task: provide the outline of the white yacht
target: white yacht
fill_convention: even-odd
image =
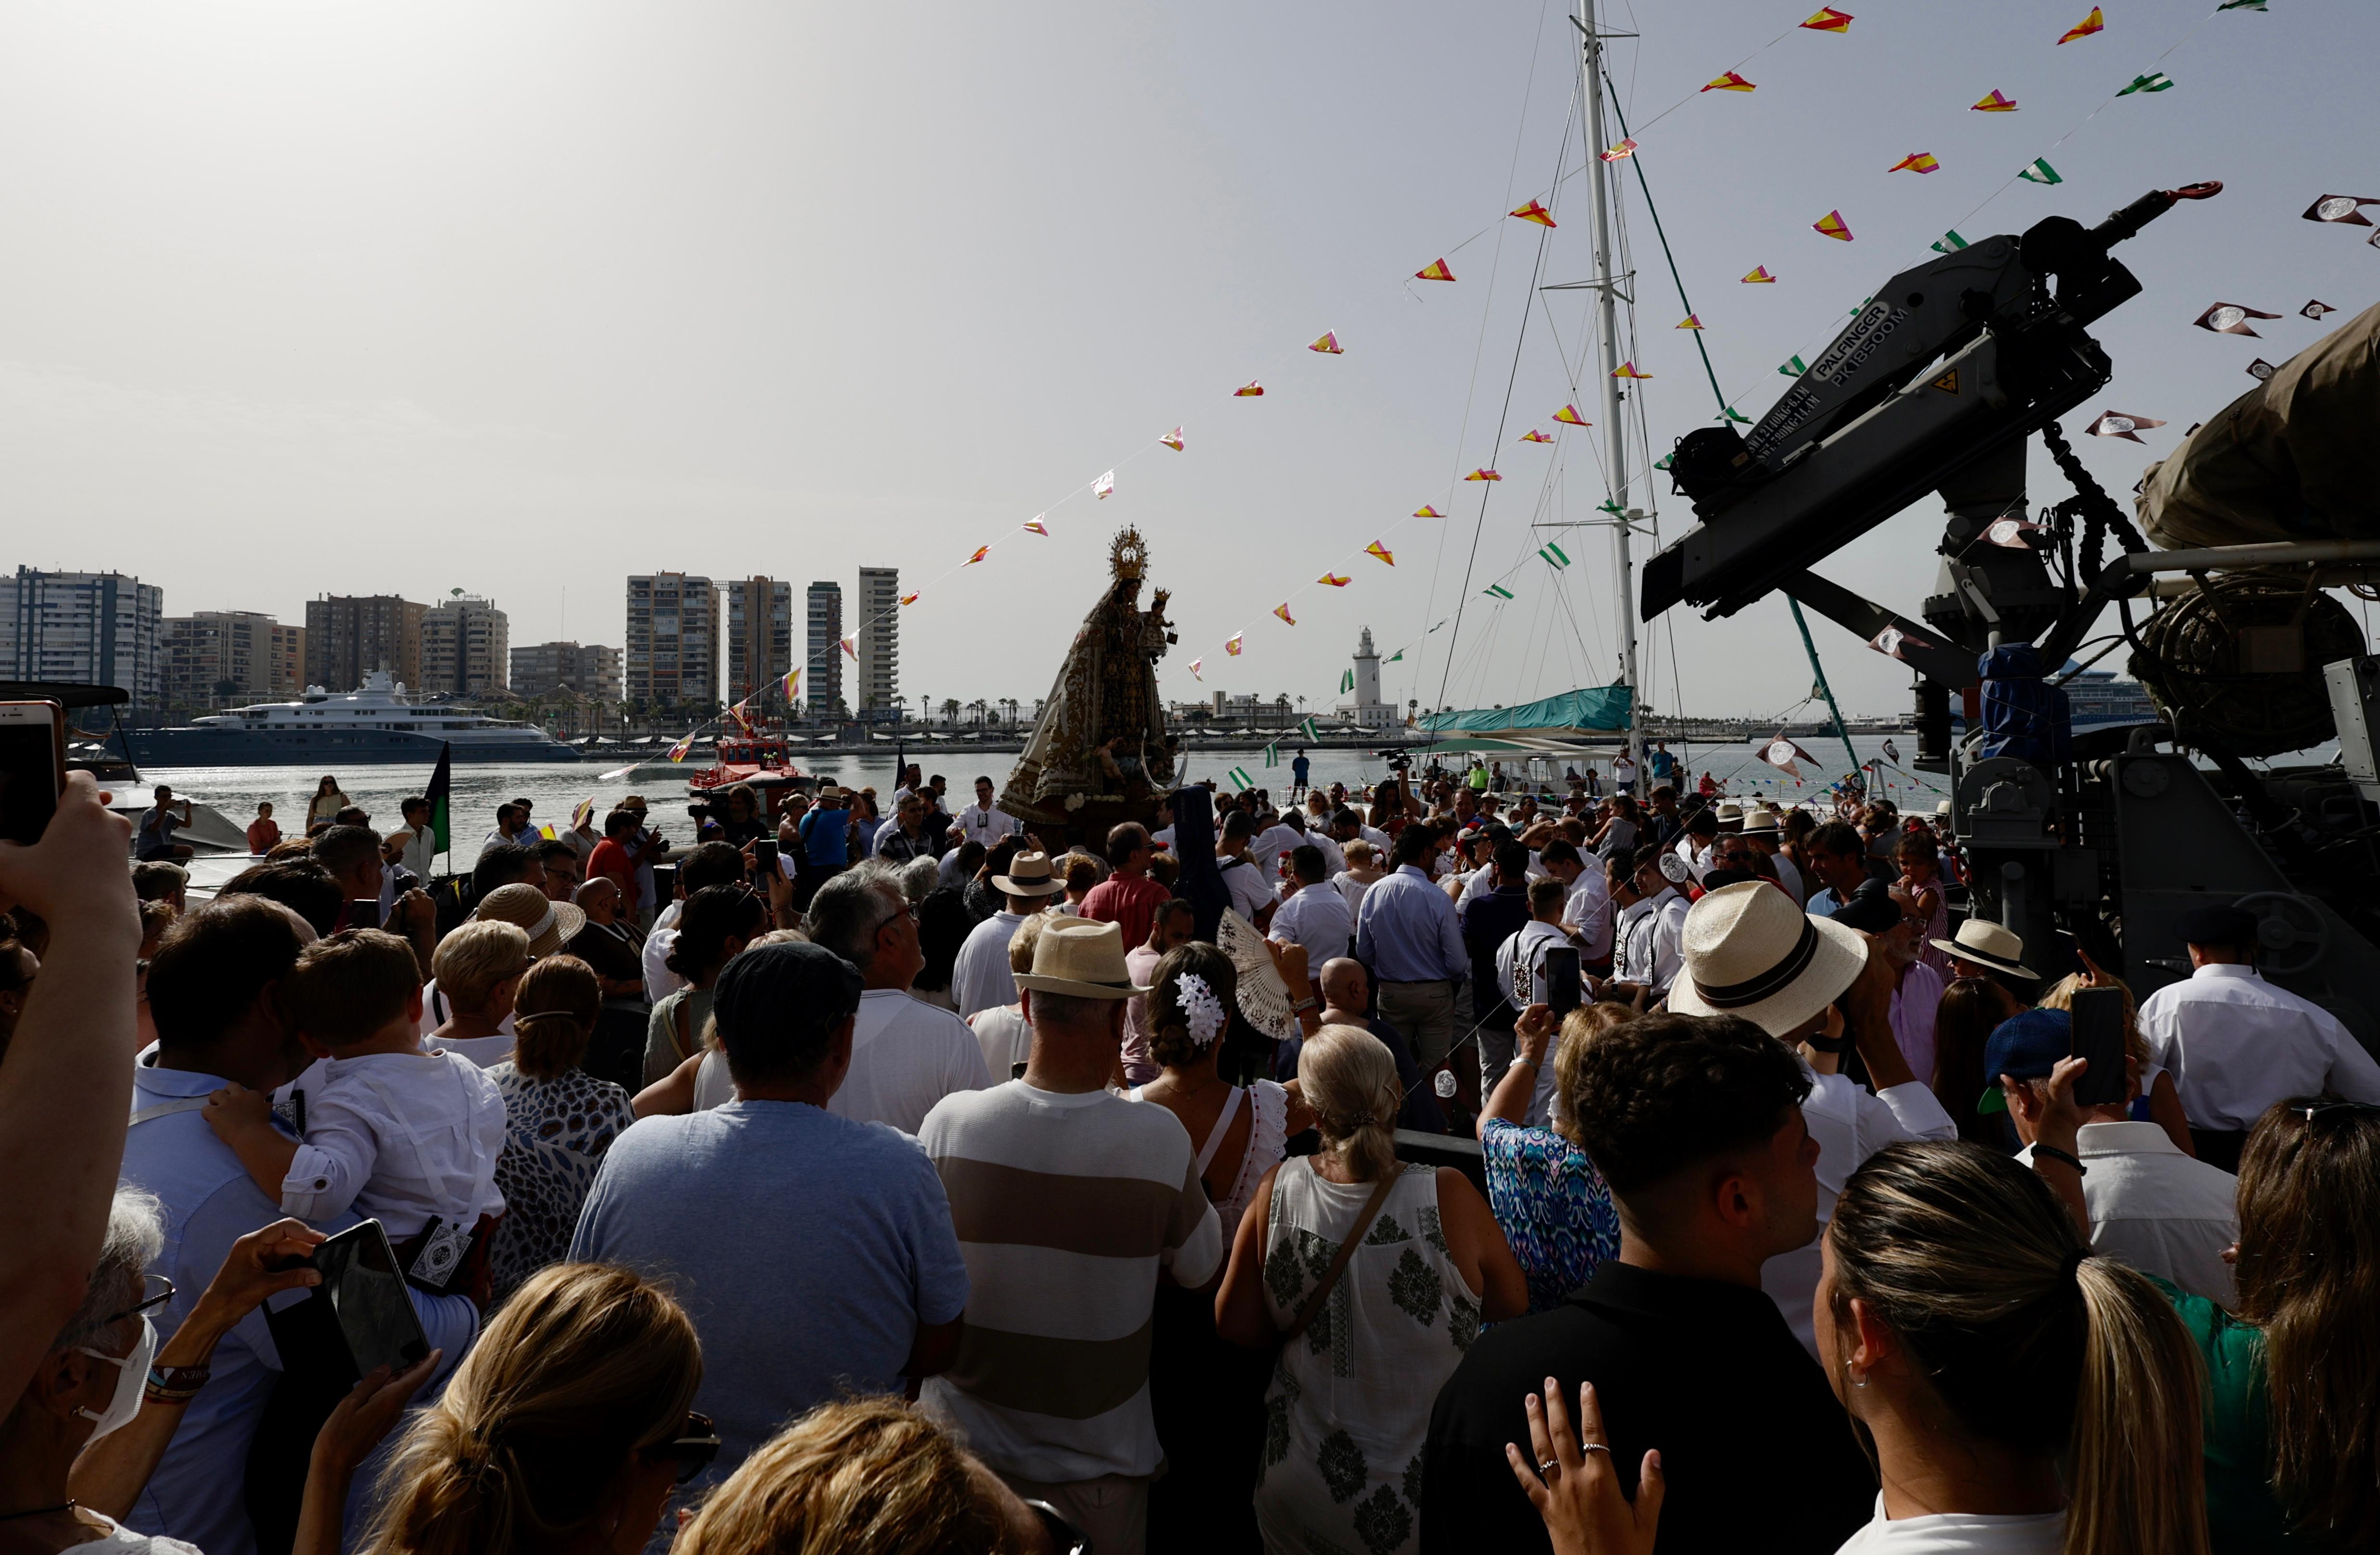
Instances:
[[[455,765],[577,761],[577,753],[531,723],[492,718],[466,707],[415,703],[387,671],[372,671],[358,690],[342,694],[310,686],[298,702],[261,703],[197,718],[190,726],[126,730],[133,759],[145,768],[295,765],[425,764],[435,760],[442,745],[450,746]]]

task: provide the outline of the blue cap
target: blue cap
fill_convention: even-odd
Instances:
[[[2006,1111],[2005,1094],[1998,1082],[2002,1075],[2021,1079],[2047,1078],[2060,1060],[2071,1055],[2071,1019],[2067,1010],[2032,1007],[1999,1024],[1987,1038],[1984,1065],[1986,1088],[1977,1104],[1979,1114]]]

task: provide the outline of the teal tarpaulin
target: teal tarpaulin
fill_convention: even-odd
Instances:
[[[1623,683],[1580,689],[1531,703],[1507,707],[1465,710],[1425,716],[1419,721],[1419,729],[1431,733],[1570,733],[1615,732],[1626,729],[1633,693]]]

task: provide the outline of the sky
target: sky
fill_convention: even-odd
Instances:
[[[1573,30],[1559,3],[1022,0],[1002,6],[409,0],[58,0],[0,6],[0,563],[126,572],[164,585],[166,612],[242,608],[297,621],[317,593],[484,594],[509,612],[512,642],[623,640],[624,575],[659,570],[855,583],[863,564],[902,569],[902,690],[935,700],[1041,696],[1106,577],[1109,536],[1137,524],[1182,640],[1160,669],[1167,696],[1281,693],[1328,708],[1360,629],[1372,629],[1395,701],[1507,705],[1615,677],[1618,603],[1609,528],[1539,528],[1598,516],[1602,434],[1554,426],[1565,402],[1603,421],[1586,292],[1532,292],[1593,270],[1583,145]],[[1716,413],[1682,318],[1690,303],[1730,401],[1755,419],[1862,300],[1953,225],[1972,240],[2060,212],[2090,223],[2151,187],[2219,177],[2225,195],[2173,212],[2119,251],[2146,290],[2095,328],[2118,371],[2068,429],[2107,408],[2167,420],[2143,445],[2080,437],[2085,463],[2116,493],[2243,389],[2252,357],[2280,362],[2324,332],[2295,311],[2314,297],[2354,314],[2380,292],[2374,229],[2299,221],[2318,194],[2380,192],[2380,112],[2368,78],[2380,17],[2364,0],[2291,0],[2210,17],[2216,0],[2110,0],[2105,32],[2059,46],[2085,0],[1856,0],[1844,35],[1795,30],[1810,0],[1677,0],[1617,7],[1611,69],[1685,292],[1671,281],[1633,171],[1621,202],[1645,448],[1657,455]],[[1812,677],[1779,598],[1713,623],[1682,609],[1645,629],[1646,704],[1662,713],[1769,718],[1803,701]],[[1933,586],[1939,509],[1920,503],[1818,569],[1911,614]],[[1816,619],[1816,645],[1847,713],[1904,710],[1907,671]],[[1633,452],[1630,493],[1671,541],[1692,512]],[[2252,341],[2190,327],[2218,299],[2283,314]],[[1532,196],[1553,208],[1554,231],[1502,217]],[[2036,445],[2034,505],[2067,494]],[[2103,102],[2152,68],[2177,87]],[[2062,185],[2010,181],[2046,153]],[[1885,170],[1917,151],[1940,161],[1930,176]],[[1731,66],[1758,90],[1697,93]],[[1455,284],[1407,280],[1445,256]],[[1535,559],[1549,538],[1574,559],[1565,572]],[[1998,89],[2018,113],[1968,110]],[[1812,230],[1839,210],[1853,241]]]

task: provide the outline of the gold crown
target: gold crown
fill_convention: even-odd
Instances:
[[[1116,579],[1137,580],[1144,576],[1148,559],[1147,545],[1135,528],[1128,526],[1116,535],[1111,544],[1111,569]]]

